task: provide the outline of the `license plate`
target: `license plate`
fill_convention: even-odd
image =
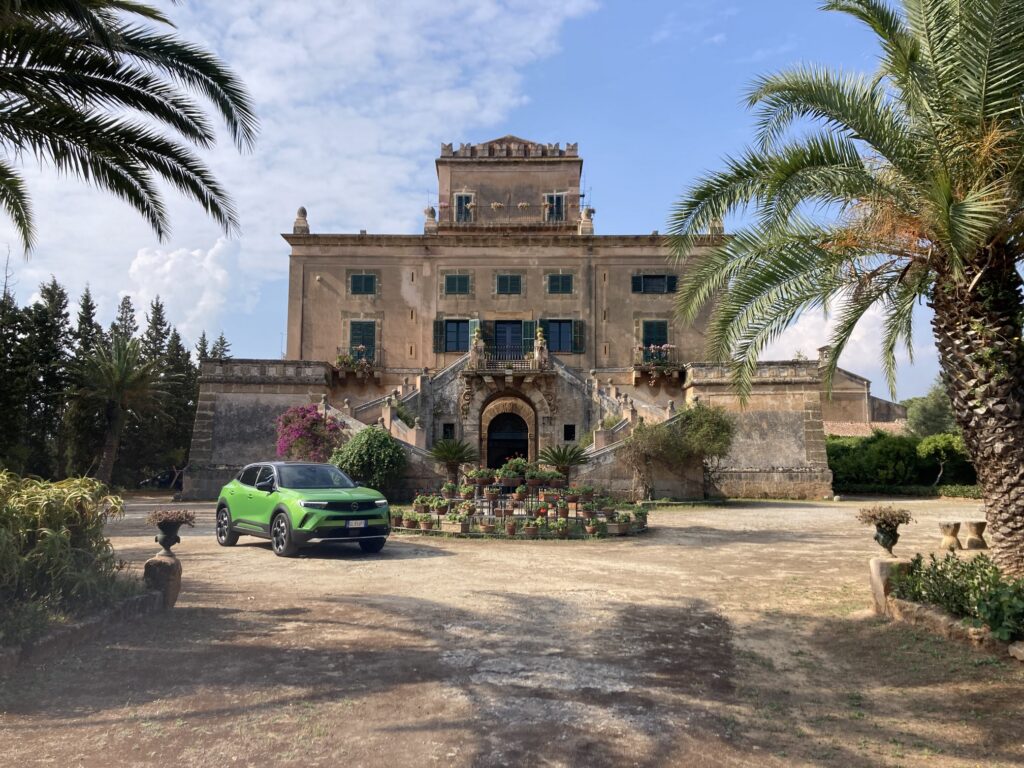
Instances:
[[[362,528],[366,526],[366,520],[350,520],[347,524],[349,528]]]

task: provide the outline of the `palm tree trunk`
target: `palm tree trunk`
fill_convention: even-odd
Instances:
[[[124,421],[123,410],[115,403],[108,403],[106,420],[107,426],[101,459],[97,473],[97,479],[106,484],[111,485],[113,470],[117,455]]]
[[[1012,257],[1004,248],[985,250],[959,281],[945,274],[938,277],[930,303],[934,311],[933,328],[945,384],[969,454],[976,469],[984,497],[987,522],[992,535],[993,559],[1008,577],[1024,577],[1024,351],[1022,339],[1022,314],[1021,280]]]

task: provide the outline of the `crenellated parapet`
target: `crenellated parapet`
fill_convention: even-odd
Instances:
[[[558,143],[538,143],[509,135],[500,138],[477,144],[460,143],[458,149],[454,149],[452,143],[442,143],[440,157],[445,158],[481,159],[486,158],[578,158],[578,143],[568,143],[563,147]]]

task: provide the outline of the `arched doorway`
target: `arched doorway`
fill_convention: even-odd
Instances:
[[[516,456],[525,457],[529,456],[529,429],[525,420],[518,414],[511,412],[497,414],[490,422],[487,429],[487,447],[486,452],[487,464],[488,468],[499,468],[509,459]]]

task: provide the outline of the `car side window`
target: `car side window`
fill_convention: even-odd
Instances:
[[[244,469],[239,478],[239,482],[244,485],[251,486],[255,485],[260,467],[258,466],[252,466]]]
[[[269,466],[261,466],[256,482],[256,486],[268,480],[272,480],[274,476],[273,468]]]

